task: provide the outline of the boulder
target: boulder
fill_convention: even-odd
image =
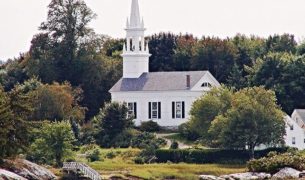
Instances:
[[[216,176],[210,175],[200,175],[199,178],[201,180],[222,180]]]
[[[227,180],[254,180],[259,179],[257,180],[270,179],[271,177],[271,175],[266,173],[259,173],[251,172],[248,172],[244,173],[239,173],[227,175],[221,176],[219,177]]]
[[[292,168],[289,168],[287,167],[282,169],[271,177],[273,178],[271,179],[284,179],[299,178],[299,175],[301,172]]]
[[[22,159],[18,159],[14,160],[5,160],[5,164],[6,162],[9,166],[8,170],[9,170],[27,179],[36,180],[52,180],[56,179],[56,177],[52,172],[45,168],[29,161]]]
[[[6,170],[2,169],[0,169],[0,179],[15,180],[28,180],[16,174]]]

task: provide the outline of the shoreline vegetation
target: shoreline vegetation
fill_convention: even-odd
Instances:
[[[103,178],[109,178],[110,176],[121,177],[122,179],[130,177],[142,179],[174,179],[193,180],[198,179],[198,176],[202,174],[209,174],[217,176],[228,174],[247,172],[246,164],[231,165],[227,164],[193,164],[181,163],[175,164],[170,162],[166,163],[139,164],[135,164],[134,159],[140,151],[139,149],[130,148],[126,148],[106,149],[99,148],[100,154],[100,161],[90,162],[86,159],[86,155],[81,152],[81,149],[77,154],[76,161],[85,163],[97,171],[101,174]],[[53,172],[58,173],[58,170],[54,169],[53,168]]]

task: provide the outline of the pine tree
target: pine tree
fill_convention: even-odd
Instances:
[[[7,95],[4,91],[2,87],[0,87],[0,159],[2,159],[2,158],[10,155],[9,148],[10,150],[10,135],[13,130],[14,132],[14,128],[12,122],[13,118],[13,114],[11,110],[10,109],[9,103],[9,99]]]

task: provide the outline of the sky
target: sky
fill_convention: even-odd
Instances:
[[[146,34],[149,35],[160,32],[191,33],[198,37],[207,36],[217,36],[222,38],[231,37],[239,33],[247,35],[255,35],[265,37],[275,34],[291,33],[296,36],[297,41],[305,40],[305,0],[139,0],[141,16],[143,16],[147,30]],[[38,27],[47,17],[47,6],[51,0],[0,0],[0,60],[6,60],[10,58],[18,57],[20,53],[27,52],[30,46],[30,42],[33,36],[39,32]],[[109,35],[114,38],[121,38],[125,36],[124,28],[126,23],[126,18],[130,15],[131,0],[84,0],[87,4],[98,16],[90,25],[97,33]]]

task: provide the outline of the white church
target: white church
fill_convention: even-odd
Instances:
[[[129,111],[128,112],[128,116],[133,116],[136,125],[140,125],[144,121],[152,120],[156,122],[161,126],[174,127],[186,122],[189,117],[189,113],[192,104],[195,100],[213,87],[218,87],[220,84],[209,71],[195,71],[173,72],[149,72],[149,57],[150,57],[148,44],[145,40],[144,35],[145,29],[143,20],[141,21],[139,9],[138,0],[132,0],[131,14],[129,21],[127,18],[126,29],[126,42],[123,49],[123,76],[110,90],[112,101],[116,102],[127,103]]]
[[[209,71],[195,71],[173,72],[149,72],[149,57],[150,57],[148,44],[145,40],[144,35],[145,29],[143,20],[141,21],[139,10],[138,0],[132,0],[131,14],[126,26],[126,42],[123,48],[123,76],[110,90],[113,102],[127,103],[128,107],[128,116],[133,117],[137,126],[143,122],[152,120],[165,127],[175,127],[187,121],[189,117],[189,112],[194,101],[208,91],[213,87],[219,87],[220,84]],[[305,110],[296,109],[291,116],[287,116],[283,117],[286,125],[286,133],[284,140],[286,145],[300,149],[305,149]]]

